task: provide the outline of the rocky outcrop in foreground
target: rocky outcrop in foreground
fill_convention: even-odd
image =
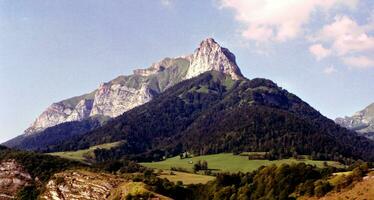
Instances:
[[[25,186],[29,186],[32,181],[32,179],[29,173],[18,163],[14,160],[7,160],[0,163],[0,200],[14,199],[16,194],[20,190]]]
[[[51,200],[49,199],[58,200],[74,199],[85,200],[93,200],[116,199],[126,199],[130,195],[134,196],[139,195],[143,197],[143,199],[155,199],[166,200],[171,199],[158,194],[157,194],[146,189],[146,185],[144,183],[134,182],[120,178],[114,175],[101,173],[95,173],[82,170],[76,171],[68,171],[56,174],[54,176],[47,184],[45,191],[40,197],[40,199]]]

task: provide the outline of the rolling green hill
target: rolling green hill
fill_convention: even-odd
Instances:
[[[210,181],[214,180],[215,178],[214,176],[210,176],[206,175],[189,173],[185,172],[173,171],[165,170],[167,171],[162,171],[158,176],[158,177],[163,179],[165,178],[170,181],[176,183],[181,182],[184,184],[182,185],[199,184],[205,184]]]
[[[123,142],[121,141],[118,142],[110,143],[99,145],[93,146],[87,149],[79,150],[77,151],[61,152],[47,153],[50,155],[57,156],[59,157],[68,159],[78,161],[85,163],[88,163],[95,160],[95,156],[94,151],[97,149],[110,149],[118,146]]]
[[[171,167],[182,168],[192,172],[194,163],[200,160],[202,161],[204,160],[208,162],[208,168],[218,172],[233,172],[231,173],[240,172],[251,172],[257,169],[262,166],[266,166],[274,164],[278,165],[283,164],[300,163],[302,162],[308,164],[315,165],[318,167],[324,167],[324,161],[320,161],[305,159],[298,160],[294,159],[286,159],[270,161],[268,160],[250,160],[245,156],[234,155],[231,153],[222,153],[218,154],[199,156],[188,158],[182,159],[178,156],[166,159],[167,160],[157,162],[153,162],[139,163],[142,165],[151,168],[166,170],[170,170]],[[329,166],[339,167],[343,167],[343,165],[337,162],[331,161],[326,161]]]

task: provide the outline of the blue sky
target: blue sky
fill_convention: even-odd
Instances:
[[[102,82],[108,81],[122,74],[130,74],[133,69],[146,67],[162,58],[189,54],[197,47],[200,41],[207,37],[212,37],[223,46],[227,47],[236,55],[238,64],[246,77],[251,78],[259,77],[271,79],[284,88],[296,94],[326,116],[330,118],[352,114],[374,101],[374,5],[368,0],[291,0],[287,1],[265,0],[193,0],[189,1],[175,0],[122,0],[112,1],[90,0],[42,0],[26,1],[0,0],[0,91],[2,95],[0,99],[0,143],[22,133],[43,110],[53,102],[92,91]]]

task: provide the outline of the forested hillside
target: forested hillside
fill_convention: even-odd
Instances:
[[[59,151],[74,150],[83,147],[122,140],[126,141],[121,146],[108,150],[96,150],[96,157],[100,161],[125,157],[140,160],[158,160],[165,156],[175,155],[187,151],[197,154],[208,154],[224,152],[259,151],[268,151],[276,158],[288,156],[295,154],[309,154],[318,159],[330,159],[348,162],[349,158],[369,160],[373,160],[374,154],[374,146],[373,142],[337,125],[331,120],[323,116],[296,96],[279,87],[271,81],[266,79],[240,80],[235,81],[223,74],[215,72],[208,72],[190,80],[184,81],[171,88],[150,102],[129,111],[109,122],[104,126],[85,134],[67,141],[58,146],[50,147],[47,151]]]

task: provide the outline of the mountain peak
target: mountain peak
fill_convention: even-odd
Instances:
[[[357,112],[353,115],[351,116],[347,116],[343,118],[340,117],[335,119],[336,120],[334,121],[342,126],[355,131],[369,138],[370,139],[374,140],[374,102],[366,107],[362,110]]]
[[[239,79],[243,78],[239,68],[236,63],[235,55],[227,49],[222,47],[212,38],[207,38],[201,42],[199,47],[195,51],[191,59],[191,63],[187,73],[187,78],[191,78],[197,76],[202,73],[206,71],[210,71],[212,70],[219,71],[226,74],[230,75],[234,79]]]
[[[205,39],[200,43],[200,47],[207,46],[217,46],[221,47],[220,46],[213,38],[207,38]]]
[[[101,115],[111,117],[116,117],[126,111],[151,100],[155,93],[159,93],[179,82],[199,75],[205,72],[214,70],[226,74],[236,80],[244,78],[239,68],[236,63],[234,55],[227,49],[222,47],[212,38],[207,38],[201,42],[199,46],[194,53],[187,56],[172,58],[166,58],[153,64],[147,68],[134,70],[134,75],[122,76],[102,85],[94,91],[88,94],[64,100],[53,104],[43,112],[25,132],[27,134],[32,134],[44,130],[44,129],[64,122],[82,120],[97,115]]]

